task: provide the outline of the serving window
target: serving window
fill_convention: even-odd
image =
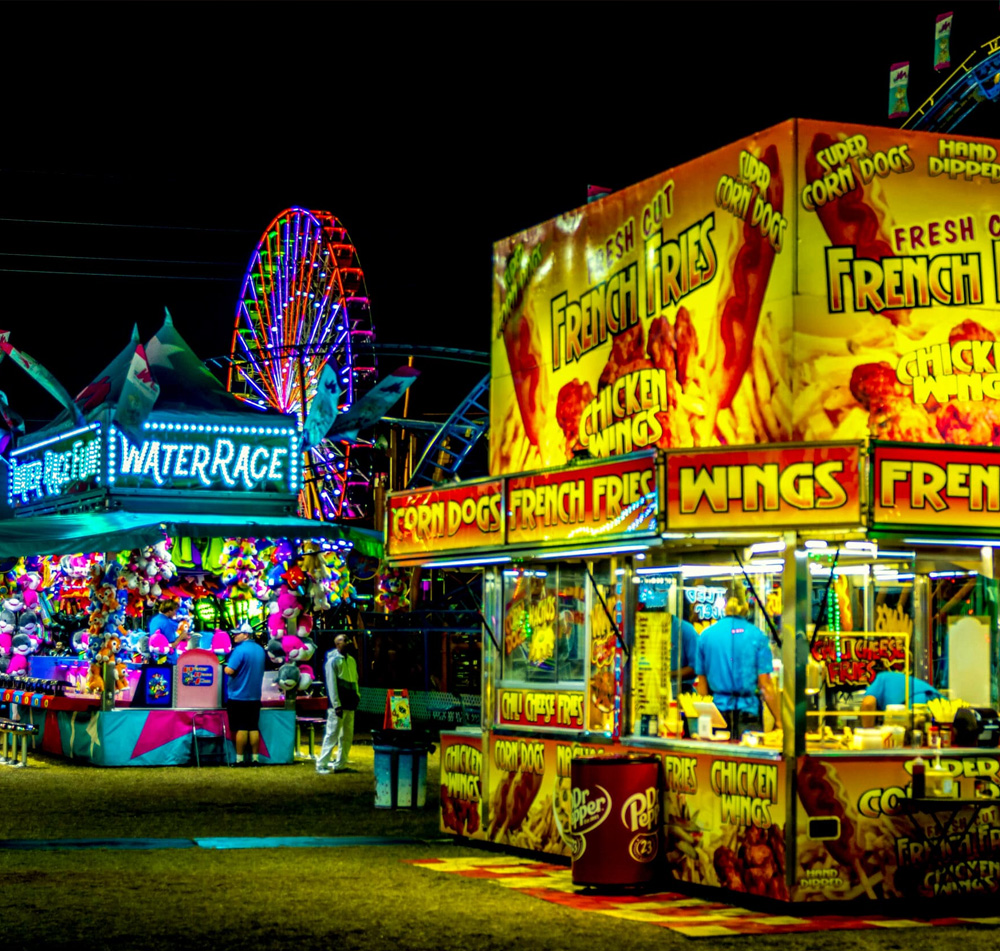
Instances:
[[[586,661],[587,577],[583,567],[559,564],[521,568],[503,571],[504,647],[502,678],[505,683],[583,685]]]
[[[807,748],[869,750],[918,745],[969,746],[986,745],[985,722],[994,719],[997,702],[997,581],[992,576],[992,552],[949,546],[943,539],[940,548],[910,549],[877,542],[814,543],[808,554],[812,612],[809,636]]]
[[[698,714],[718,715],[702,705],[712,703],[697,690],[698,659],[703,633],[719,623],[732,628],[731,638],[755,638],[759,648],[750,659],[747,651],[739,650],[718,658],[729,669],[742,665],[748,669],[741,670],[744,706],[758,709],[759,672],[774,670],[771,622],[781,623],[780,573],[784,564],[771,545],[740,560],[731,550],[683,554],[683,563],[641,566],[633,577],[636,591],[635,635],[631,664],[631,722],[633,735],[651,737],[696,738]],[[710,738],[720,740],[730,738],[717,719]],[[733,686],[727,679],[720,679],[714,687]],[[736,706],[731,696],[729,706]]]

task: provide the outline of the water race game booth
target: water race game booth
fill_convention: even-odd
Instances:
[[[577,859],[615,823],[627,857],[656,877],[784,901],[882,900],[997,893],[1000,855],[997,585],[1000,512],[1000,142],[798,120],[789,121],[497,243],[494,252],[490,479],[398,493],[390,498],[385,542],[391,563],[483,571],[483,725],[442,736],[441,829],[464,837]],[[653,755],[660,779],[621,798],[610,782],[574,787],[572,773],[584,759],[622,753]]]
[[[269,661],[262,686],[261,759],[267,764],[293,761],[297,703],[312,684],[313,618],[353,593],[343,556],[352,544],[345,529],[295,515],[302,479],[300,433],[295,418],[251,409],[228,394],[188,347],[168,316],[163,327],[144,349],[136,337],[50,425],[19,440],[6,468],[6,510],[0,522],[0,556],[3,572],[0,651],[4,656],[0,700],[36,749],[103,766],[138,766],[235,761],[225,708],[224,666],[234,628],[245,623],[266,636]],[[166,622],[160,609],[170,600],[180,612]],[[371,545],[363,532],[353,530],[354,543]]]

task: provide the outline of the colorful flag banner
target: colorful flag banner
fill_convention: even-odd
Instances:
[[[909,114],[907,90],[910,67],[909,61],[893,64],[890,71],[889,98],[889,119],[905,116]]]
[[[337,378],[337,371],[327,362],[321,370],[316,393],[313,399],[304,425],[303,436],[304,448],[309,448],[320,444],[336,419],[339,411],[339,402],[342,391]]]
[[[587,187],[587,203],[589,204],[611,194],[614,190],[605,186],[589,185]]]
[[[25,426],[23,418],[9,407],[6,394],[0,390],[0,454],[5,454],[12,445],[16,436],[25,433]],[[6,335],[2,338],[6,343]]]
[[[950,40],[953,12],[939,15],[936,19],[935,32],[934,69],[939,70],[950,68],[951,64],[950,51]]]
[[[0,337],[0,351],[10,356],[12,360],[20,366],[63,406],[70,411],[76,424],[80,426],[85,425],[85,420],[80,410],[64,387],[55,378],[51,373],[29,355],[12,346],[5,337]]]
[[[375,425],[402,396],[419,375],[420,371],[408,366],[402,366],[377,383],[371,390],[358,400],[334,422],[325,435],[333,440],[355,440],[360,432]]]
[[[143,442],[142,429],[160,393],[160,387],[153,377],[144,348],[140,342],[136,347],[125,378],[114,416],[114,422],[137,446]]]

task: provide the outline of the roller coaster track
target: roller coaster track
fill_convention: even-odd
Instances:
[[[489,429],[489,415],[488,398],[490,377],[488,373],[472,390],[430,440],[416,465],[406,487],[411,488],[454,479],[459,468],[481,436]]]
[[[988,41],[968,56],[929,98],[902,123],[902,128],[935,132],[952,132],[983,101],[1000,101],[1000,35]]]

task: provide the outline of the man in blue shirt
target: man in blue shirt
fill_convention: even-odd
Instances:
[[[906,703],[906,677],[904,673],[895,671],[880,671],[865,692],[861,707],[863,714],[861,720],[863,726],[869,727],[874,725],[874,717],[869,714],[877,710],[884,711],[889,705]],[[934,687],[922,680],[911,676],[909,688],[910,704],[925,704],[931,699],[942,696]]]
[[[150,636],[158,632],[162,633],[172,645],[177,639],[180,619],[176,618],[180,603],[174,599],[167,599],[161,602],[159,612],[150,620],[149,631]]]
[[[674,616],[671,621],[671,649],[672,665],[680,681],[680,692],[692,692],[695,685],[695,672],[694,667],[697,655],[699,639],[696,629],[689,621]]]
[[[235,735],[236,766],[246,766],[244,759],[248,740],[251,748],[253,765],[259,765],[259,718],[261,706],[262,684],[266,657],[264,649],[252,639],[253,631],[245,621],[233,634],[234,648],[230,654],[224,670],[230,679],[228,685],[227,711],[230,729]]]
[[[705,629],[699,637],[695,669],[698,692],[704,696],[712,693],[714,704],[726,719],[733,741],[738,741],[743,731],[758,731],[763,729],[760,697],[764,699],[776,720],[780,723],[780,713],[771,677],[773,670],[772,656],[767,637],[762,630],[742,617],[740,601],[730,597],[726,610],[726,617]]]

